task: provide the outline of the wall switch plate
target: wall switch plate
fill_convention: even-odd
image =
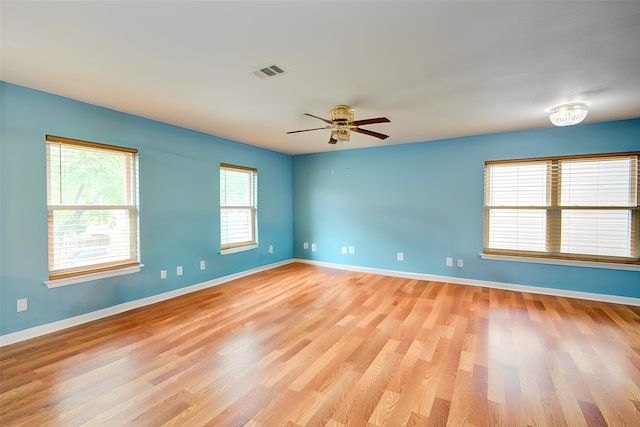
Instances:
[[[273,254],[273,245],[269,245],[268,249],[268,253],[271,254]]]
[[[354,246],[350,246],[349,249],[349,254],[355,254],[355,250]]]
[[[342,254],[346,254],[347,252],[347,248],[346,246],[342,246],[341,248],[341,252]]]
[[[26,311],[28,308],[27,299],[25,298],[21,299],[18,299],[17,302],[17,312],[19,312]]]
[[[176,272],[177,276],[181,276],[183,273],[183,268],[182,266],[178,266],[176,270]]]
[[[464,265],[463,260],[464,259],[457,259],[457,267],[459,268],[463,268]]]
[[[160,278],[162,279],[166,279],[167,277],[167,270],[161,270],[160,274]]]
[[[397,255],[397,261],[403,261],[404,257],[404,254],[402,252],[398,252]]]
[[[312,251],[315,252],[317,248],[315,243],[312,243],[311,248]]]
[[[303,245],[303,249],[308,249],[309,247],[308,242],[304,242]]]
[[[206,268],[206,264],[205,260],[201,260],[200,263],[200,268],[201,270],[205,270]]]
[[[452,257],[447,257],[446,260],[446,266],[449,267],[453,267],[453,261]]]

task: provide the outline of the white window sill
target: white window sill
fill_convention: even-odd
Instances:
[[[251,245],[241,246],[230,248],[225,249],[221,249],[220,254],[223,255],[235,253],[255,249],[258,247],[258,244],[253,244]]]
[[[606,269],[624,270],[629,271],[640,271],[640,265],[632,264],[597,262],[590,261],[568,260],[563,259],[543,258],[490,254],[481,253],[480,256],[483,259],[505,261],[556,265],[582,267]]]
[[[46,281],[43,283],[50,289],[70,285],[117,276],[140,272],[142,265],[141,263],[140,265],[118,269],[70,277]]]

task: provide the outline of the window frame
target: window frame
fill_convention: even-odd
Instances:
[[[138,164],[137,149],[123,147],[56,136],[46,135],[46,172],[47,196],[48,262],[49,280],[44,283],[51,288],[125,274],[134,273],[140,271],[139,238],[138,174]],[[127,183],[126,194],[127,203],[116,205],[91,205],[87,204],[51,203],[52,189],[50,147],[55,145],[62,147],[72,147],[77,149],[98,150],[129,156],[126,166],[124,181]],[[55,211],[78,210],[78,208],[87,211],[114,210],[124,210],[128,212],[128,219],[129,249],[127,258],[122,260],[92,263],[75,267],[55,268],[55,245],[52,240],[55,234],[53,217]]]
[[[220,254],[228,254],[253,249],[258,247],[258,213],[257,190],[258,181],[257,172],[257,168],[237,165],[226,163],[220,163],[220,184],[219,188],[221,197],[219,197],[220,203]],[[226,170],[249,173],[250,179],[249,197],[251,201],[251,205],[224,205],[222,200],[223,188],[222,173]],[[230,242],[223,242],[223,220],[223,211],[227,209],[246,209],[250,211],[251,227],[251,238],[245,241],[229,243]]]
[[[482,259],[521,260],[525,258],[537,258],[550,263],[565,265],[602,266],[602,268],[616,268],[616,265],[625,270],[625,264],[634,269],[640,265],[640,243],[638,242],[640,233],[640,152],[624,152],[620,153],[612,153],[548,157],[504,160],[485,161],[484,200],[484,239]],[[561,205],[562,184],[559,170],[563,162],[587,161],[613,158],[635,158],[634,165],[630,174],[630,197],[633,202],[626,206],[612,205],[608,206],[590,205]],[[562,236],[562,211],[594,210],[599,211],[625,210],[630,212],[629,257],[580,253],[565,253],[561,252]],[[491,175],[490,170],[492,165],[517,164],[522,165],[536,163],[547,163],[545,183],[546,201],[544,205],[504,206],[490,204],[491,188]],[[490,216],[492,211],[502,209],[522,210],[529,209],[541,209],[545,211],[546,222],[545,237],[545,251],[497,248],[490,247]]]

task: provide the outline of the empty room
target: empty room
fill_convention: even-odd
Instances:
[[[0,426],[21,426],[640,426],[640,2],[634,1],[82,1],[0,1]]]

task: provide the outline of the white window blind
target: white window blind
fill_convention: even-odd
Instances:
[[[46,135],[48,214],[49,280],[139,265],[138,244],[137,170],[137,150]]]
[[[257,244],[256,234],[257,222],[257,169],[226,164],[220,164],[220,196],[221,218],[221,249],[227,249],[253,245]]]
[[[536,256],[607,262],[639,263],[639,238],[640,218],[638,184],[638,153],[610,154],[485,162],[485,253],[494,254]]]

